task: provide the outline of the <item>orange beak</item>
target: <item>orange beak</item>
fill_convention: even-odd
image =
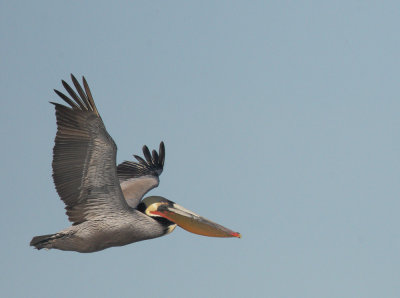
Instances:
[[[170,205],[162,205],[155,211],[151,211],[151,213],[161,216],[175,223],[182,228],[192,233],[212,237],[234,237],[241,238],[241,234],[233,231],[209,220],[194,213],[177,204],[174,203]]]

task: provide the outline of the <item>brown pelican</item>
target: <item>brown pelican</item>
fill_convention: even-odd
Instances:
[[[134,155],[138,162],[126,161],[116,167],[116,145],[106,129],[95,105],[89,86],[82,76],[84,90],[71,73],[72,81],[76,89],[77,93],[64,81],[61,81],[71,98],[57,90],[54,90],[69,106],[51,102],[55,107],[58,128],[53,151],[53,178],[57,192],[65,204],[66,213],[73,225],[57,233],[34,237],[29,244],[37,249],[56,249],[86,253],[99,251],[111,247],[124,245],[169,234],[178,225],[189,232],[212,237],[241,237],[241,235],[196,214],[163,197],[153,196],[142,199],[145,194],[159,185],[159,176],[163,170],[165,155],[164,142],[160,143],[159,152],[153,150],[151,154],[147,146],[143,147],[144,158]]]

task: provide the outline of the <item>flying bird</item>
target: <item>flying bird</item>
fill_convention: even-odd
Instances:
[[[55,92],[67,105],[51,102],[55,107],[57,127],[52,163],[54,184],[61,199],[65,204],[66,214],[73,225],[54,234],[33,237],[30,245],[38,249],[55,249],[85,253],[95,252],[111,247],[120,246],[169,234],[178,226],[192,233],[213,237],[241,237],[240,233],[235,232],[198,215],[163,197],[153,195],[142,199],[146,193],[159,185],[159,177],[163,170],[165,157],[165,146],[161,141],[158,153],[155,149],[151,153],[147,146],[143,146],[143,158],[134,154],[137,162],[129,161],[116,165],[116,155],[117,147],[107,131],[96,107],[86,79],[82,76],[83,88],[71,73],[71,78],[76,91],[63,80],[62,83],[70,97],[57,90]]]

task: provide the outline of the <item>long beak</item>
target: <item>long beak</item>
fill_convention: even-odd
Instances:
[[[174,203],[170,205],[162,205],[155,211],[150,212],[163,217],[175,223],[182,228],[192,233],[212,237],[236,237],[241,238],[241,234],[233,231],[209,220],[194,213],[177,204]]]

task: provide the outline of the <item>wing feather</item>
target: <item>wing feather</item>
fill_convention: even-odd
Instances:
[[[116,171],[116,152],[117,148],[113,140],[106,130],[102,120],[98,114],[92,96],[88,94],[89,88],[85,86],[86,94],[73,75],[70,75],[79,95],[63,80],[64,86],[72,98],[72,100],[59,91],[54,90],[71,108],[54,102],[58,127],[53,152],[53,179],[58,193],[66,205],[67,214],[71,222],[78,224],[87,220],[115,216],[120,212],[125,212],[130,209],[123,197]]]
[[[159,175],[162,173],[163,169],[165,154],[165,147],[163,142],[161,142],[160,145],[159,155],[154,149],[151,156],[148,146],[143,146],[143,153],[146,160],[137,155],[133,155],[139,162],[125,161],[117,166],[117,170],[118,176],[123,194],[124,194],[125,199],[130,207],[135,208],[146,193],[159,185]]]

